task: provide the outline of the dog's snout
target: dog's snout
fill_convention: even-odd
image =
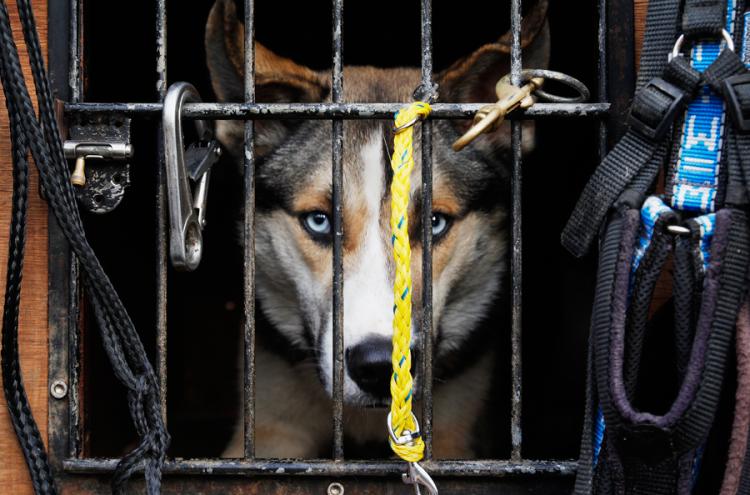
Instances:
[[[362,391],[371,394],[374,398],[385,399],[390,396],[390,383],[392,372],[392,344],[390,340],[382,338],[370,338],[346,350],[346,364],[349,375]],[[412,348],[412,363],[417,362],[416,350]]]
[[[380,338],[373,338],[364,341],[346,350],[346,363],[348,372],[353,381],[358,385],[361,390],[377,398],[385,398],[389,396],[389,386],[392,369],[391,359],[392,345],[389,340]]]

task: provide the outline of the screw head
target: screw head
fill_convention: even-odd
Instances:
[[[52,383],[50,390],[51,396],[57,399],[63,399],[67,394],[68,390],[68,386],[63,380],[57,380]]]
[[[334,482],[329,485],[327,489],[327,495],[344,495],[344,488],[342,484],[337,482]]]

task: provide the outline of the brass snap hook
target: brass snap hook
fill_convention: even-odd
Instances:
[[[505,119],[508,114],[519,108],[525,109],[530,107],[539,99],[543,101],[558,103],[578,103],[587,100],[590,94],[587,87],[576,79],[560,72],[536,69],[526,69],[521,71],[521,87],[511,84],[511,74],[506,75],[497,82],[495,90],[498,99],[496,103],[484,106],[476,114],[471,128],[451,145],[454,151],[459,151],[483,133],[497,128]],[[556,95],[541,90],[545,80],[554,80],[573,89],[577,94],[573,97],[568,97]]]

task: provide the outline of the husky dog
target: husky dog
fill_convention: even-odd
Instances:
[[[256,179],[256,292],[260,310],[256,362],[256,456],[276,458],[329,456],[331,443],[332,343],[332,246],[331,123],[326,121],[261,121],[255,121]],[[477,455],[472,441],[490,390],[495,359],[493,334],[502,323],[486,320],[500,296],[506,270],[509,127],[506,123],[457,154],[449,145],[469,126],[468,122],[435,121],[433,151],[433,340],[435,371],[434,404],[434,456],[441,458],[468,458]],[[390,251],[390,173],[388,148],[393,138],[390,121],[348,121],[344,122],[343,162],[344,342],[345,348],[344,417],[347,440],[359,445],[385,442],[385,418],[389,397],[394,269]],[[210,13],[206,34],[207,61],[215,93],[220,101],[243,101],[243,30],[233,0],[217,0]],[[509,71],[509,35],[487,45],[437,75],[439,102],[494,102],[494,84]],[[329,102],[330,73],[315,72],[256,44],[256,93],[258,102]],[[420,83],[420,70],[407,68],[344,67],[344,99],[348,102],[411,102],[413,89]],[[418,363],[421,335],[421,282],[422,278],[420,149],[417,138],[410,213],[413,293],[412,351]],[[550,54],[545,0],[523,22],[524,65],[545,68]],[[243,154],[244,121],[217,121],[217,136],[232,156],[241,163]],[[242,457],[243,433],[241,424],[223,456]],[[533,123],[526,122],[523,131],[525,151],[533,145]],[[415,397],[419,399],[420,377],[415,364]]]

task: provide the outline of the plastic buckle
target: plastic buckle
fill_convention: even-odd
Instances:
[[[674,120],[675,116],[681,109],[685,100],[685,94],[676,86],[668,82],[661,78],[657,77],[648,82],[638,93],[635,98],[628,119],[629,126],[637,131],[644,136],[657,141],[664,137]],[[662,110],[658,123],[650,122],[644,119],[643,116],[638,114],[638,107],[647,105],[644,101],[646,92],[656,92],[659,97],[668,97],[671,101],[667,107]]]
[[[750,73],[745,73],[726,78],[723,83],[724,94],[727,108],[737,129],[745,132],[750,131],[750,101],[746,101],[744,109],[742,102],[739,98],[737,92],[737,87],[747,85],[750,93]]]

